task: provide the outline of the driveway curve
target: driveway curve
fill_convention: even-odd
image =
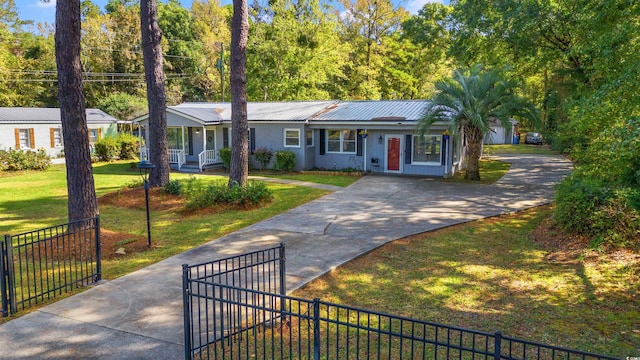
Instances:
[[[385,243],[410,235],[483,218],[517,211],[552,202],[555,185],[572,170],[572,164],[562,156],[524,155],[505,155],[497,158],[512,163],[511,169],[503,178],[491,185],[461,184],[426,178],[371,175],[364,177],[350,186],[289,211],[112,281],[107,282],[6,323],[0,326],[0,359],[75,359],[80,358],[103,359],[178,359],[183,357],[183,338],[181,276],[181,263],[193,264],[268,247],[284,242],[287,249],[287,287],[292,290],[344,263]]]

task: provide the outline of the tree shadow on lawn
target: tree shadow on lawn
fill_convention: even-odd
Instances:
[[[640,319],[636,301],[638,273],[611,277],[609,272],[600,268],[597,262],[584,262],[575,257],[564,261],[552,261],[548,250],[533,242],[530,236],[532,229],[527,223],[539,223],[540,217],[531,212],[492,218],[397,240],[352,261],[297,291],[294,296],[321,299],[445,324],[490,332],[502,331],[505,335],[548,344],[625,357],[637,351],[640,335],[634,327]]]

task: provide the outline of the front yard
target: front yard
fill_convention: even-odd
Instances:
[[[549,344],[622,357],[640,355],[640,312],[637,305],[640,294],[640,254],[624,252],[604,254],[591,250],[578,239],[567,238],[548,224],[551,207],[547,206],[506,216],[487,219],[397,240],[344,265],[295,292],[293,296],[311,299],[318,297],[327,301],[456,326],[492,332],[500,330],[506,335]]]
[[[274,195],[274,200],[261,207],[247,210],[227,209],[223,211],[212,209],[188,213],[183,211],[181,200],[171,199],[160,189],[152,189],[151,196],[152,249],[146,248],[146,219],[143,192],[125,193],[124,185],[141,182],[139,172],[128,162],[100,163],[94,165],[94,176],[100,209],[103,247],[110,252],[103,253],[103,278],[113,279],[222,236],[290,209],[324,195],[328,191],[312,188],[280,184],[268,184]],[[66,189],[65,166],[58,165],[42,172],[3,173],[0,188],[0,210],[3,215],[0,221],[0,233],[16,234],[66,222]],[[226,179],[220,176],[195,175],[205,183]],[[119,247],[126,248],[127,255],[115,255],[110,251]],[[171,179],[186,179],[189,175],[172,173]],[[123,192],[119,198],[116,192]]]

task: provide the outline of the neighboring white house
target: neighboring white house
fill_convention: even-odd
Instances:
[[[0,149],[10,149],[31,150],[44,149],[50,157],[61,157],[64,153],[60,108],[21,108],[5,107],[0,109]],[[86,109],[87,124],[89,132],[89,139],[91,144],[105,136],[113,136],[117,134],[117,119],[98,109]]]
[[[448,124],[436,122],[423,139],[416,135],[416,124],[428,102],[424,100],[383,100],[379,101],[304,101],[282,102],[251,102],[247,104],[247,112],[249,128],[249,153],[260,147],[274,151],[287,150],[296,153],[296,170],[317,168],[332,169],[350,168],[373,172],[449,177],[461,169],[465,150],[459,134],[455,136],[447,134]],[[184,103],[167,108],[167,120],[170,164],[175,168],[192,165],[202,170],[203,166],[220,163],[218,149],[231,146],[231,103]],[[132,121],[141,127],[141,144],[146,143],[148,116],[146,115]],[[148,149],[141,146],[141,158],[148,158]]]
[[[506,128],[502,126],[501,122],[496,120],[490,123],[490,131],[485,135],[484,140],[484,144],[490,145],[499,144],[515,144],[516,142],[514,138],[517,133],[518,122],[513,119],[509,120],[510,125]]]

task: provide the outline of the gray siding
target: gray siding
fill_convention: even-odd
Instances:
[[[271,150],[274,154],[273,159],[269,167],[273,168],[275,165],[275,152],[284,150],[293,152],[296,156],[296,166],[295,170],[299,171],[314,166],[308,166],[307,154],[309,150],[305,145],[304,130],[304,124],[262,123],[255,123],[249,122],[249,128],[255,128],[255,148],[265,148]],[[300,134],[298,147],[285,147],[285,137],[284,133],[285,129],[297,129]],[[222,129],[230,128],[230,126],[226,125],[216,127],[217,148],[223,148],[223,133]],[[259,168],[259,163],[250,155],[250,162],[252,167]]]
[[[320,155],[318,148],[314,153],[316,166],[322,168],[339,170],[345,168],[351,168],[364,169],[364,161],[368,162],[365,168],[373,173],[385,173],[385,135],[398,135],[403,137],[401,152],[404,151],[404,139],[405,135],[413,134],[413,132],[403,131],[384,131],[368,130],[368,136],[366,140],[366,148],[363,141],[363,153],[361,157],[355,154],[349,154],[325,153],[325,155]],[[401,159],[402,165],[402,174],[431,176],[444,177],[446,172],[446,167],[442,165],[404,164],[404,153]],[[382,143],[378,142],[380,137],[382,137]],[[319,135],[315,138],[319,141]],[[315,131],[319,134],[319,129]]]

